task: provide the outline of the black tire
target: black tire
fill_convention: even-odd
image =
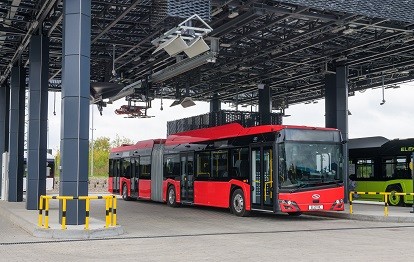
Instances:
[[[176,198],[176,196],[175,187],[172,185],[170,185],[167,191],[167,205],[171,207],[177,207],[178,205]]]
[[[130,197],[128,195],[128,191],[126,183],[124,183],[122,189],[123,187],[122,192],[122,199],[126,201],[129,201],[130,199]]]
[[[392,193],[400,193],[402,192],[402,188],[401,187],[397,185],[392,185],[394,186],[389,186],[386,191],[391,193],[388,198],[388,204],[391,206],[402,206],[404,203],[404,197],[400,195],[395,195]]]
[[[248,211],[246,211],[245,197],[243,191],[240,189],[236,189],[233,193],[231,198],[231,202],[230,204],[232,213],[238,216],[244,217],[242,216],[248,216],[250,212]]]
[[[302,215],[302,212],[288,212],[289,217],[290,216],[297,217]]]

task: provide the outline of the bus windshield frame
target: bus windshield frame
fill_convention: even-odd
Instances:
[[[320,187],[336,185],[342,184],[343,164],[342,144],[333,142],[297,141],[287,141],[277,144],[277,148],[279,157],[278,161],[279,179],[279,188],[280,192],[287,191],[293,192],[298,191],[305,191]]]

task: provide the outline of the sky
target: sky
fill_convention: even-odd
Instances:
[[[399,88],[385,89],[384,97],[386,102],[382,105],[382,88],[370,89],[363,92],[356,92],[354,96],[349,97],[348,106],[350,112],[349,119],[349,138],[355,138],[371,136],[383,136],[389,139],[400,138],[414,138],[414,82],[405,84],[401,84]],[[148,115],[155,117],[150,118],[126,118],[113,112],[127,101],[122,99],[104,108],[102,117],[95,106],[90,108],[91,116],[93,111],[93,138],[108,137],[113,140],[117,135],[136,141],[157,138],[166,138],[167,128],[167,121],[208,113],[209,109],[209,102],[197,102],[195,107],[183,108],[179,105],[170,108],[171,100],[163,100],[163,110],[161,111],[160,99],[152,101],[152,108],[148,110]],[[317,100],[317,103],[292,105],[285,110],[285,114],[291,116],[283,118],[283,123],[288,124],[324,127],[325,123],[325,105],[324,100]],[[60,145],[60,122],[61,116],[60,99],[60,93],[56,93],[56,100],[54,99],[55,93],[49,93],[48,124],[49,131],[48,138],[48,148],[52,149],[55,155]],[[222,109],[228,109],[228,105],[222,104]],[[90,125],[90,141],[92,136],[92,125]]]

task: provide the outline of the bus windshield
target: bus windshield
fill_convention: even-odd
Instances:
[[[343,162],[341,150],[342,144],[332,143],[292,142],[285,142],[278,145],[279,155],[279,181],[280,189],[294,190],[303,188],[307,188],[342,182],[342,166]]]

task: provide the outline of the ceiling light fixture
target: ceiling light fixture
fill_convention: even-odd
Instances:
[[[168,31],[161,36],[150,42],[157,47],[153,54],[163,49],[171,56],[174,56],[184,51],[190,58],[200,54],[211,49],[202,38],[213,30],[213,29],[197,15],[195,14],[182,22],[176,27]],[[194,20],[201,22],[203,27],[196,27],[192,26]]]
[[[228,18],[232,19],[233,18],[237,17],[239,15],[238,11],[232,11],[228,16]]]

